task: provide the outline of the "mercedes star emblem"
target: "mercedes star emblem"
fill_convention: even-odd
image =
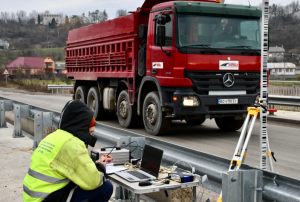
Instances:
[[[230,73],[226,73],[223,77],[223,83],[227,88],[228,86],[228,88],[233,86],[235,81],[235,79],[234,75]]]

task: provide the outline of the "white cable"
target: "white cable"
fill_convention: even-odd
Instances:
[[[174,167],[177,163],[182,162],[184,162],[188,164],[191,168],[192,172],[191,170],[192,175],[194,172],[194,168],[189,162],[181,160],[178,161],[174,164],[173,165]]]

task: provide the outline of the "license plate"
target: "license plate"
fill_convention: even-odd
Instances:
[[[218,99],[218,104],[238,104],[238,99]]]

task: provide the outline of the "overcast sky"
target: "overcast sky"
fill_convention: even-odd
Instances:
[[[19,10],[25,10],[29,14],[32,10],[36,10],[38,12],[43,12],[49,10],[52,14],[61,13],[68,15],[81,15],[83,12],[87,15],[89,11],[94,11],[97,9],[103,11],[105,8],[111,20],[116,17],[116,10],[120,9],[124,9],[128,11],[134,11],[143,4],[144,0],[53,0],[49,1],[43,0],[1,0],[0,12],[15,12]],[[239,4],[248,5],[248,0],[225,0],[225,3],[235,4]],[[278,4],[285,5],[290,3],[294,0],[284,0],[286,1],[278,0],[270,0],[270,4]],[[250,0],[251,5],[257,5],[263,1],[257,0]]]

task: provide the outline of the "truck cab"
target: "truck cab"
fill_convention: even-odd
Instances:
[[[225,130],[235,130],[241,127],[249,105],[253,104],[259,95],[260,89],[261,27],[261,8],[208,2],[192,1],[175,1],[155,5],[150,12],[148,27],[147,44],[146,76],[155,77],[161,87],[165,110],[170,112],[169,117],[178,118],[184,118],[189,124],[199,124],[207,118],[215,118],[218,126]]]

